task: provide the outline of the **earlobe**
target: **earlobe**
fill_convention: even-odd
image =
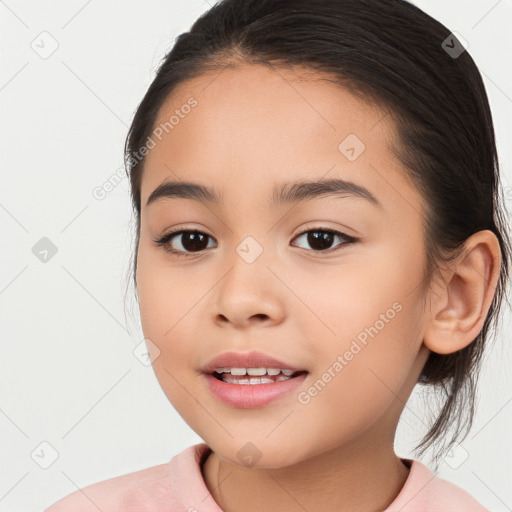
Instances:
[[[431,309],[424,336],[424,343],[431,351],[441,354],[447,354],[455,352],[469,345],[480,333],[494,295],[499,277],[501,264],[501,250],[496,235],[489,230],[483,230],[476,233],[466,240],[465,249],[458,257],[448,264],[449,268],[443,274],[437,286],[437,292],[431,300]]]

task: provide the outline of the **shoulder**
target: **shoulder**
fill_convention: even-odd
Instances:
[[[104,510],[116,510],[116,507],[123,507],[123,510],[141,510],[142,506],[147,511],[147,505],[159,497],[169,497],[169,479],[167,469],[167,464],[162,464],[95,483],[79,489],[67,495],[49,507],[43,512],[71,512],[78,511],[82,512]]]
[[[384,512],[415,512],[419,510],[423,512],[490,512],[483,506],[465,490],[453,483],[439,477],[435,474],[424,464],[418,460],[407,459],[411,465],[409,476],[401,492]]]
[[[206,452],[207,446],[203,443],[187,448],[173,457],[170,462],[158,465],[98,482],[81,488],[67,495],[44,510],[44,512],[82,512],[95,511],[110,512],[122,510],[126,512],[135,511],[175,512],[185,510],[180,502],[178,488],[190,481],[192,485],[200,471],[199,465],[194,472],[196,461],[201,461],[200,455]],[[191,469],[184,474],[179,469]]]

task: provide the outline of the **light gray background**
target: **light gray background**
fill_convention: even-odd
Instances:
[[[0,275],[1,367],[0,434],[0,511],[39,511],[78,488],[109,478],[165,462],[188,446],[201,441],[169,404],[150,367],[143,365],[133,352],[143,339],[132,287],[124,294],[133,240],[129,191],[122,164],[124,139],[134,111],[151,81],[157,65],[178,34],[188,29],[196,17],[211,6],[204,0],[99,1],[95,0],[34,2],[9,0],[0,2],[1,59],[0,63],[1,153],[0,221],[2,236]],[[511,442],[512,409],[510,315],[507,309],[496,344],[489,350],[480,381],[479,405],[473,429],[451,460],[442,464],[439,474],[464,488],[491,510],[503,511],[512,509]],[[512,202],[512,70],[512,0],[418,0],[414,3],[468,40],[470,53],[482,72],[492,107],[508,210]],[[397,453],[407,458],[413,445],[426,431],[425,407],[415,391],[406,408],[397,433]],[[45,236],[57,247],[57,253],[45,263],[34,255],[33,248]],[[117,175],[121,181],[102,201],[95,198],[92,191]],[[53,449],[59,455],[52,464]],[[48,56],[53,44],[59,47]]]

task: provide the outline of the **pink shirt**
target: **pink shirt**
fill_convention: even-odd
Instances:
[[[185,449],[173,457],[169,462],[95,483],[73,492],[43,511],[46,512],[124,512],[223,512],[214,500],[205,484],[200,468],[210,451],[208,444],[200,443]],[[425,465],[418,460],[404,459],[411,462],[410,473],[400,493],[384,512],[447,512],[451,511],[478,512],[490,512],[464,490],[449,481],[439,478]]]

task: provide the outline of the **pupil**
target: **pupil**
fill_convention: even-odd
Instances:
[[[320,250],[325,250],[331,245],[334,234],[329,232],[321,231],[313,231],[308,234],[308,242],[312,248]]]
[[[200,251],[207,247],[202,247],[202,243],[205,241],[200,239],[206,239],[206,236],[200,233],[191,232],[187,234],[182,234],[182,243],[184,248],[188,251],[195,251],[193,250]]]

